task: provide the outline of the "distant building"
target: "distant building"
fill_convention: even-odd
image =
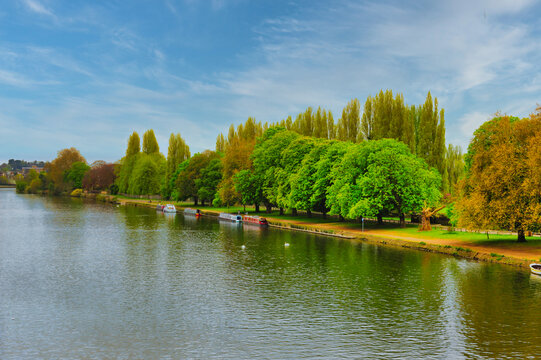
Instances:
[[[39,167],[35,165],[30,166],[22,167],[22,169],[21,174],[26,175],[31,170],[35,170],[38,174],[43,171],[44,171],[44,167]]]

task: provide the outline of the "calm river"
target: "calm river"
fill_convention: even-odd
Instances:
[[[13,189],[0,189],[0,359],[55,359],[90,358],[147,359],[226,358],[230,359],[371,358],[535,358],[541,357],[541,280],[523,270],[457,259],[447,256],[377,246],[327,237],[219,222],[215,219],[161,214],[149,209],[119,207],[76,199],[16,195]]]

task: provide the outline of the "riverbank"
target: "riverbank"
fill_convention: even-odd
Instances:
[[[386,224],[382,226],[372,223],[366,223],[364,227],[359,223],[341,222],[332,219],[312,218],[301,216],[289,216],[274,214],[260,214],[268,220],[271,227],[328,235],[356,241],[364,241],[381,245],[415,249],[422,251],[446,254],[469,259],[504,264],[529,269],[529,263],[541,261],[541,237],[528,237],[526,243],[517,243],[514,235],[498,235],[482,233],[460,232],[451,232],[436,226],[431,232],[419,232],[414,224],[403,229],[391,224]],[[154,208],[161,201],[153,200],[118,198],[117,202],[124,206],[140,206]],[[227,209],[200,208],[202,215],[217,217],[219,213]],[[182,209],[189,206],[184,203],[176,203],[177,208]],[[233,212],[241,210],[235,208]]]

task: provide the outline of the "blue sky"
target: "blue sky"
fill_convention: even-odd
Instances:
[[[74,146],[90,161],[101,159],[114,162],[123,156],[129,133],[154,128],[162,151],[166,153],[170,132],[180,132],[194,152],[214,147],[217,134],[253,115],[257,120],[273,122],[302,111],[309,106],[331,108],[337,121],[344,105],[355,96],[362,102],[383,88],[403,93],[407,104],[422,103],[429,89],[445,110],[448,142],[466,147],[474,130],[497,111],[523,117],[534,111],[541,97],[541,2],[528,0],[442,1],[365,1],[165,0],[141,1],[14,0],[3,2],[0,12],[0,163],[10,158],[30,160],[52,160],[59,149]]]

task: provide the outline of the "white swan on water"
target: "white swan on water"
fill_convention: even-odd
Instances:
[[[289,247],[290,245],[290,244],[286,242],[284,245],[285,247]]]
[[[247,247],[243,244],[241,247],[242,250],[243,248],[243,250]]]

